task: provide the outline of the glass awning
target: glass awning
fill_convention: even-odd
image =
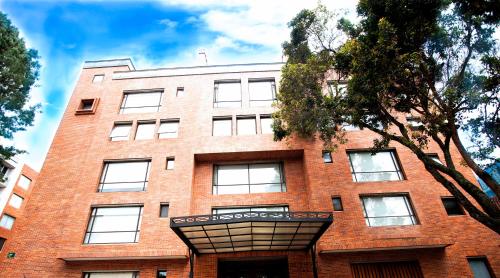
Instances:
[[[334,220],[331,212],[293,212],[287,211],[283,212],[253,211],[251,212],[240,212],[220,214],[177,217],[171,217],[171,228],[196,254],[265,250],[303,250],[311,248]]]

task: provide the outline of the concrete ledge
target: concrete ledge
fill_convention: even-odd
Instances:
[[[105,257],[63,257],[57,258],[68,262],[72,262],[93,261],[105,261],[128,260],[170,260],[187,259],[187,256],[183,255],[170,255],[166,256],[127,256]]]
[[[119,67],[123,66],[127,66],[131,71],[135,71],[135,68],[130,58],[124,58],[122,59],[117,59],[103,60],[89,61],[85,61],[83,67],[84,69],[95,68]]]
[[[443,249],[453,244],[446,243],[448,244],[419,245],[409,246],[399,246],[385,247],[365,248],[343,249],[338,249],[322,250],[318,253],[323,254],[333,254],[352,253],[369,252],[392,251],[414,250],[425,249]]]

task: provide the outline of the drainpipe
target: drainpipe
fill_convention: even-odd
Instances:
[[[318,278],[317,268],[316,261],[316,244],[314,244],[310,249],[311,252],[312,262],[313,278]]]
[[[189,278],[193,278],[194,276],[194,253],[190,248],[189,250],[189,257],[190,267]]]

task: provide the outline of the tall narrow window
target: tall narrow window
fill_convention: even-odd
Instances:
[[[160,216],[161,218],[165,218],[168,217],[169,209],[169,204],[167,203],[163,203],[161,204],[160,205]]]
[[[83,278],[139,278],[139,274],[140,273],[136,272],[122,271],[124,272],[85,272],[83,276]]]
[[[14,193],[13,193],[10,199],[9,204],[11,206],[17,209],[21,208],[22,204],[24,200],[22,197]]]
[[[116,243],[131,243],[138,242],[139,238],[141,217],[142,213],[142,206],[124,206],[122,207],[97,207],[93,208],[86,232],[84,243],[89,244]]]
[[[162,95],[163,91],[158,91],[156,92],[137,92],[125,93],[120,110],[121,114],[135,113],[139,113],[158,112],[161,105]]]
[[[150,165],[150,161],[126,161],[122,162],[105,162],[101,178],[99,190],[101,192],[132,191],[144,191],[147,187]]]
[[[232,134],[232,119],[228,117],[225,117],[221,118],[214,118],[213,120],[213,124],[212,135],[215,136],[231,136]]]
[[[1,182],[3,178],[4,180],[6,176],[10,169],[11,168],[6,165],[4,165],[0,160],[0,182]]]
[[[469,265],[473,273],[474,277],[475,278],[489,278],[494,277],[492,274],[486,258],[482,257],[477,257],[475,258],[468,258]]]
[[[255,135],[256,133],[256,120],[254,116],[239,116],[241,117],[237,117],[237,134],[240,135]]]
[[[347,82],[343,81],[337,82],[333,81],[327,81],[329,93],[335,96],[341,96],[346,94],[347,88]]]
[[[178,134],[179,120],[162,120],[160,124],[160,126],[158,130],[158,136],[160,139],[169,138],[177,138]]]
[[[139,122],[137,128],[135,139],[136,140],[142,140],[153,139],[155,132],[156,124],[157,123],[148,121],[146,122]]]
[[[463,215],[465,214],[464,211],[456,199],[457,198],[451,197],[442,197],[441,199],[443,203],[443,205],[448,215],[452,216],[455,215]]]
[[[286,186],[283,171],[283,165],[280,163],[259,163],[255,164],[244,164],[222,165],[215,165],[214,170],[213,193],[221,195],[224,194],[243,194],[254,193],[277,192],[286,192]]]
[[[368,226],[381,226],[404,225],[413,225],[418,224],[411,205],[409,199],[406,195],[400,195],[398,196],[363,196],[361,199],[363,206],[365,219]]]
[[[270,79],[265,79],[249,80],[248,87],[249,85],[250,106],[254,107],[261,106],[271,106],[276,99],[276,87],[274,78]]]
[[[343,207],[341,197],[337,196],[336,197],[332,197],[332,202],[334,211],[343,211]]]
[[[227,81],[216,81],[214,84],[214,107],[241,107],[241,83],[238,79],[237,81],[232,80]]]
[[[330,151],[325,151],[327,150],[323,151],[322,150],[322,154],[323,162],[326,163],[332,163],[333,161],[332,156]]]
[[[30,186],[31,182],[31,179],[30,179],[23,175],[21,175],[17,184],[19,185],[17,186],[19,186],[25,190],[28,190]]]
[[[381,151],[374,154],[368,151],[361,152],[348,152],[350,163],[353,181],[357,182],[378,181],[384,181],[403,180],[404,178],[398,162],[394,151]]]
[[[272,123],[273,121],[270,115],[262,115],[260,116],[261,132],[263,134],[273,134]]]
[[[1,237],[0,238],[0,250],[1,252],[6,241],[6,239]]]
[[[166,169],[169,170],[173,170],[175,165],[175,157],[167,157],[166,165]]]
[[[176,93],[176,97],[180,97],[184,96],[184,87],[177,87]]]
[[[111,141],[122,141],[127,140],[129,139],[130,131],[132,126],[132,122],[126,122],[122,123],[115,123],[115,124],[111,132],[110,137]]]
[[[166,278],[167,276],[167,271],[165,270],[158,270],[157,273],[157,278]]]
[[[15,218],[9,215],[5,214],[3,214],[1,219],[0,220],[0,227],[10,230],[11,230],[15,221]]]

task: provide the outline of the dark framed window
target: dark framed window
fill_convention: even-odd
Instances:
[[[167,276],[167,271],[165,270],[158,270],[157,273],[157,278],[166,278]]]
[[[166,218],[168,217],[169,209],[169,204],[167,203],[161,203],[160,206],[160,217],[162,218]]]
[[[341,197],[339,196],[334,196],[336,197],[332,197],[332,202],[334,211],[343,211],[343,207]]]
[[[241,80],[220,80],[214,82],[214,107],[218,108],[227,107],[241,107]]]
[[[256,117],[254,116],[237,116],[237,135],[254,135],[257,133],[256,122]]]
[[[115,206],[111,207],[94,207],[92,210],[85,236],[84,243],[89,244],[124,243],[136,243],[139,239],[141,218],[142,214],[142,206]]]
[[[92,98],[94,99],[82,99],[75,114],[79,115],[82,114],[94,114],[96,109],[98,100],[97,98]]]
[[[397,158],[395,151],[391,150],[386,151],[380,151],[373,154],[369,151],[349,151],[348,153],[352,175],[353,181],[358,182],[381,181],[386,181],[403,180],[404,176]]]
[[[119,122],[114,124],[113,128],[110,135],[110,140],[113,141],[124,141],[129,139],[130,132],[132,127],[132,122]]]
[[[166,162],[166,169],[169,170],[173,170],[175,165],[175,157],[167,157]]]
[[[441,199],[443,203],[443,205],[448,215],[452,216],[453,215],[464,215],[465,213],[463,209],[458,202],[455,197],[442,197]]]
[[[330,151],[322,151],[322,156],[324,164],[325,163],[333,163],[333,161],[332,156]]]
[[[119,271],[121,272],[84,272],[83,274],[83,278],[139,278],[139,272],[123,271]]]
[[[222,117],[218,118],[213,118],[212,135],[215,136],[231,136],[232,134],[232,118],[230,117]]]
[[[1,237],[0,237],[0,251],[4,250],[3,249],[4,243],[5,245],[6,239]]]
[[[171,119],[167,120],[161,120],[160,124],[157,134],[158,132],[158,137],[159,139],[170,138],[177,138],[178,136],[179,120],[177,119]]]
[[[144,191],[147,186],[151,160],[134,160],[132,161],[119,161],[105,162],[103,169],[99,186],[99,192],[135,191]]]
[[[406,225],[417,225],[417,220],[408,196],[406,195],[375,195],[373,196],[361,196],[361,200],[365,219],[368,226],[392,226],[397,225],[401,226]]]
[[[120,109],[120,114],[139,113],[158,112],[161,106],[163,91],[149,91],[145,92],[125,92]]]
[[[289,210],[288,206],[255,206],[251,207],[235,207],[217,208],[213,208],[211,213],[215,215],[220,214],[228,213],[249,212],[259,211],[274,212],[285,212]]]
[[[250,79],[248,82],[250,102],[250,107],[270,107],[276,99],[276,86],[274,78],[268,78],[266,79]]]
[[[180,97],[184,96],[185,90],[184,92],[184,87],[177,87],[176,93],[176,97]]]
[[[283,163],[277,162],[270,163],[265,163],[243,164],[219,165],[214,165],[213,186],[213,194],[221,195],[224,194],[243,194],[256,193],[279,192],[286,192],[286,186],[283,168]]]
[[[467,259],[472,272],[474,276],[472,277],[477,278],[491,278],[495,277],[487,260],[485,257],[468,257]]]

